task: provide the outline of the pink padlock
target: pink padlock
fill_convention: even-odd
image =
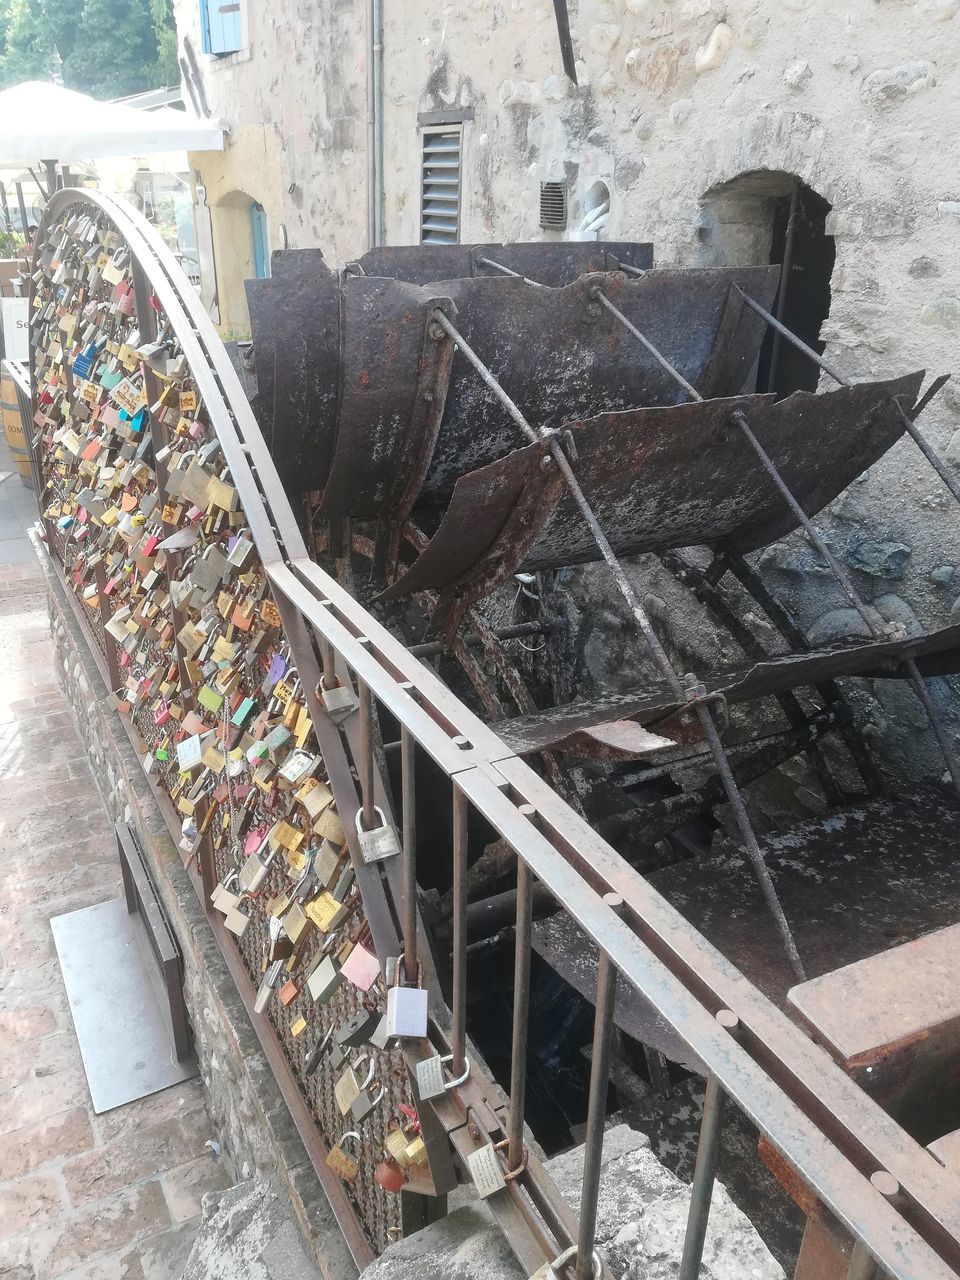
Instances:
[[[354,947],[347,958],[343,963],[341,970],[342,977],[348,979],[361,990],[366,991],[370,988],[381,972],[379,962],[375,954],[368,950],[363,945],[358,943]]]
[[[163,726],[170,718],[170,709],[165,700],[158,709],[154,712],[154,722],[157,727]]]

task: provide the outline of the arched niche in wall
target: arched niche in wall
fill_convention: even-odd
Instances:
[[[735,266],[770,262],[784,266],[777,312],[786,325],[819,353],[824,350],[819,331],[829,313],[831,296],[830,284],[835,258],[834,238],[826,233],[826,220],[831,204],[792,172],[758,169],[712,187],[702,196],[699,229],[702,264],[712,266]],[[785,395],[797,389],[816,390],[819,373],[811,361],[769,332],[756,365],[757,388]]]
[[[234,189],[217,200],[211,211],[214,230],[221,334],[231,337],[249,337],[250,325],[244,286],[244,280],[269,276],[269,242],[266,216],[257,198],[244,190]]]

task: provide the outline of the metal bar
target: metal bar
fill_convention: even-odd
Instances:
[[[417,972],[417,892],[416,869],[416,785],[415,781],[416,747],[415,739],[406,725],[401,725],[402,848],[403,898],[402,908],[403,916],[404,967],[407,974],[412,975]]]
[[[813,349],[794,334],[773,315],[736,285],[745,304],[766,320],[773,328],[812,360],[837,383],[844,386],[850,386],[850,380],[840,373]],[[904,427],[931,466],[956,500],[960,503],[960,485],[917,427],[914,421],[899,402],[895,400],[895,405]]]
[[[541,622],[521,623],[490,630],[489,636],[498,641],[502,641],[544,634],[550,628]],[[420,658],[437,656],[444,651],[444,645],[438,641],[408,646],[408,653]],[[477,633],[470,633],[461,638],[461,643],[469,647],[485,647],[487,637]]]
[[[641,277],[647,273],[645,269],[641,269],[631,264],[626,263],[614,258],[617,270],[634,276]]]
[[[478,257],[477,264],[488,266],[508,276],[522,280],[526,284],[536,287],[543,287],[541,282],[536,281],[489,258],[485,257]]]
[[[530,440],[547,439],[550,454],[606,563],[659,669],[677,697],[693,703],[742,837],[747,854],[779,932],[793,971],[800,982],[806,977],[794,939],[751,825],[708,706],[696,696],[689,683],[681,682],[635,590],[613,550],[578,482],[557,437],[551,433],[533,428],[487,368],[442,312],[436,310],[433,315],[462,350],[490,390],[494,393],[523,432]],[[607,304],[613,312],[695,399],[702,399],[653,345],[612,304]],[[598,288],[591,295],[606,302]]]
[[[720,1144],[726,1099],[726,1095],[716,1076],[711,1073],[707,1079],[702,1121],[700,1132],[679,1276],[679,1280],[699,1280],[702,1257],[720,1149]]]
[[[372,696],[369,686],[361,680],[359,686],[360,728],[360,746],[358,766],[362,800],[362,824],[365,830],[370,830],[376,826],[374,787],[373,719]]]
[[[515,957],[511,1053],[511,1079],[508,1136],[508,1165],[511,1170],[518,1168],[522,1163],[525,1098],[531,958],[533,879],[530,869],[521,857],[517,859],[517,875]]]
[[[453,912],[451,1042],[453,1057],[450,1070],[453,1076],[460,1076],[465,1068],[467,963],[466,956],[467,931],[468,849],[467,827],[468,813],[468,799],[453,777],[452,781],[453,797]]]
[[[778,321],[782,321],[788,293],[799,202],[800,182],[795,178],[791,193],[779,287],[776,302],[776,316]],[[773,335],[770,357],[766,381],[766,391],[772,391],[778,363],[781,334],[776,330]]]
[[[617,983],[617,970],[606,951],[600,947],[587,1119],[584,1145],[584,1164],[575,1272],[576,1280],[591,1280],[594,1270],[593,1257],[595,1249],[599,1187],[602,1168],[602,1154],[610,1063],[610,1056]],[[615,913],[623,908],[623,900],[616,894],[605,894],[603,901]]]

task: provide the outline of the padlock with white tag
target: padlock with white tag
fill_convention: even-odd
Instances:
[[[453,1079],[447,1080],[444,1067],[453,1060],[453,1054],[440,1056],[434,1055],[417,1063],[415,1073],[418,1096],[422,1102],[441,1096],[465,1083],[470,1073],[470,1063],[466,1058],[463,1072]]]
[[[364,829],[362,823],[362,808],[356,812],[356,825],[361,855],[365,864],[383,861],[400,853],[400,847],[395,829],[387,820],[383,810],[378,806],[373,807],[379,819],[379,824],[368,830]]]
[[[389,1040],[395,1037],[418,1038],[427,1036],[429,993],[422,988],[422,962],[418,962],[417,987],[400,986],[400,981],[404,971],[403,961],[401,956],[396,965],[394,984],[388,989],[386,1015],[386,1035]]]
[[[564,1273],[564,1268],[575,1259],[578,1250],[576,1245],[569,1247],[553,1261],[545,1263],[533,1273],[529,1280],[568,1280],[572,1272]],[[594,1252],[592,1256],[592,1280],[600,1280],[603,1270],[603,1264],[598,1253]]]
[[[479,1197],[486,1198],[503,1189],[506,1185],[504,1173],[493,1143],[488,1143],[466,1156],[466,1165]]]
[[[330,689],[324,688],[322,682],[318,687],[318,692],[331,719],[338,724],[347,718],[357,707],[357,701],[352,689],[346,685],[340,684]]]
[[[348,1152],[343,1150],[343,1145],[349,1139],[356,1140],[359,1149],[361,1142],[360,1133],[351,1131],[344,1134],[337,1143],[330,1151],[326,1159],[326,1164],[344,1181],[349,1183],[355,1180],[359,1171],[359,1160]]]

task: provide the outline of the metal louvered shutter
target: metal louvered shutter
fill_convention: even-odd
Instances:
[[[457,243],[459,239],[460,207],[461,129],[459,125],[424,130],[422,136],[421,243]]]
[[[565,183],[553,182],[541,182],[540,187],[540,224],[542,228],[561,229],[567,227],[567,191]]]

